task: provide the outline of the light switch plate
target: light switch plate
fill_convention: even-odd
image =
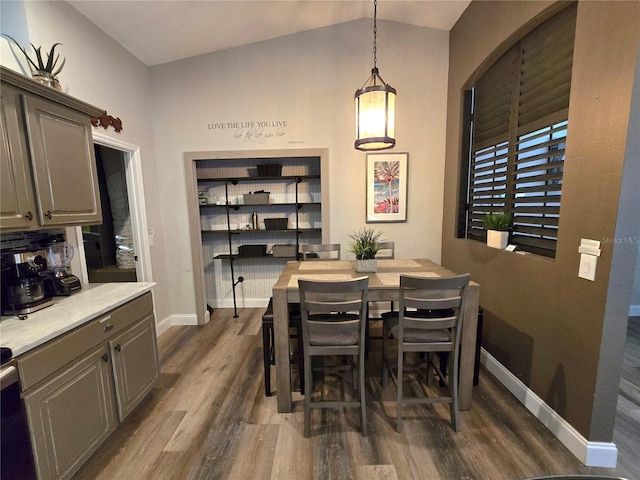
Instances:
[[[598,257],[591,255],[585,254],[581,254],[580,261],[579,272],[578,276],[591,281],[595,281],[595,277],[597,262]]]

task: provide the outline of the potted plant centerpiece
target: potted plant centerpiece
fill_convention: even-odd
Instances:
[[[492,248],[503,249],[507,248],[512,219],[511,214],[504,212],[486,214],[483,218],[483,223],[487,233],[487,245]]]
[[[356,271],[363,273],[377,271],[377,262],[375,257],[380,249],[381,238],[381,233],[369,228],[363,228],[349,236],[350,240],[350,251],[355,255],[356,261]]]
[[[47,57],[45,61],[40,47],[36,48],[32,43],[31,46],[35,52],[35,57],[33,60],[24,48],[12,37],[5,34],[1,34],[15,44],[24,55],[32,72],[32,78],[38,82],[53,88],[62,92],[62,88],[57,78],[57,76],[61,71],[65,64],[66,58],[62,60],[61,64],[58,67],[59,55],[55,56],[55,48],[62,43],[56,43],[51,47],[50,51],[46,53]]]

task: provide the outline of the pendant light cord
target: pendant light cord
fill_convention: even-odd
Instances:
[[[377,0],[374,0],[374,36],[373,47],[374,59],[373,57],[374,63],[374,69],[377,69],[377,46],[376,42],[377,38],[377,20],[376,22],[377,14]]]

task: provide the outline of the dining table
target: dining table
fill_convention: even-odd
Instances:
[[[424,259],[381,259],[377,261],[377,269],[375,273],[362,273],[356,271],[356,262],[347,260],[289,261],[273,288],[274,341],[275,353],[277,408],[279,413],[290,413],[293,407],[290,367],[289,319],[288,303],[300,303],[298,279],[343,281],[364,276],[369,277],[368,301],[399,301],[399,279],[401,274],[429,277],[443,277],[457,275],[434,261]],[[459,387],[459,410],[467,410],[471,409],[475,358],[479,295],[479,284],[471,281],[468,288],[463,312],[461,339]]]

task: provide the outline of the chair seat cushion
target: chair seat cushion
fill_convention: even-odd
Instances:
[[[315,346],[349,346],[358,345],[359,339],[359,316],[356,314],[339,313],[341,314],[317,314],[309,315],[309,344]],[[330,324],[335,322],[335,325]]]
[[[405,328],[404,331],[404,342],[413,343],[428,343],[449,342],[453,341],[450,331],[447,329],[427,329]],[[398,338],[399,332],[399,324],[398,315],[389,316],[384,320],[387,327],[390,331],[394,338]]]
[[[315,346],[354,346],[358,344],[359,337],[358,336],[358,327],[356,326],[353,330],[353,332],[344,330],[338,332],[322,331],[310,332],[310,345]]]

